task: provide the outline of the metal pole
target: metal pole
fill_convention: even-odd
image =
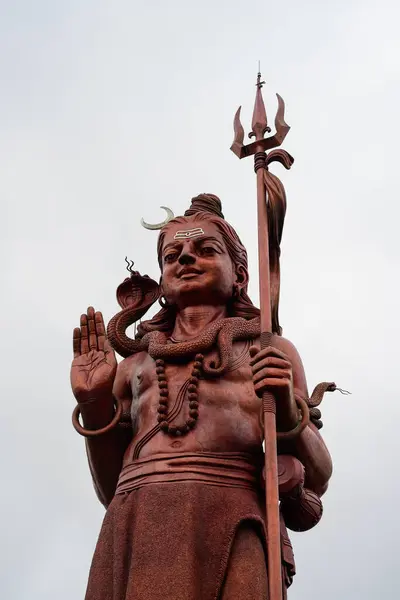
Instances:
[[[275,399],[272,394],[265,392],[262,399],[263,405],[265,452],[265,486],[266,508],[268,575],[269,596],[270,600],[282,600],[281,554],[280,537],[280,526],[278,480],[277,453],[276,418],[276,408]],[[259,282],[261,318],[261,350],[271,344],[272,332],[270,286],[269,255],[268,222],[266,191],[264,182],[265,152],[260,152],[255,155],[255,165],[257,177],[257,200],[258,236]]]

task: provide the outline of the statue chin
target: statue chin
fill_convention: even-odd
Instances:
[[[163,297],[167,306],[176,306],[178,310],[192,306],[200,306],[204,305],[211,306],[225,306],[230,298],[206,287],[201,285],[185,285],[184,287],[180,287],[180,289],[165,293]],[[188,281],[187,283],[191,284],[193,283]]]

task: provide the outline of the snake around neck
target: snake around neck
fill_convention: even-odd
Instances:
[[[241,317],[228,317],[214,321],[202,331],[200,335],[192,340],[171,344],[168,339],[169,333],[156,331],[145,334],[142,338],[133,340],[126,335],[126,328],[132,324],[131,315],[128,308],[119,312],[110,322],[107,329],[109,342],[116,351],[125,358],[141,351],[146,351],[154,359],[161,359],[171,362],[187,362],[200,352],[205,355],[213,349],[217,350],[218,356],[217,361],[209,358],[204,358],[203,372],[210,377],[218,377],[226,372],[232,359],[232,350],[233,342],[258,338],[260,334],[260,321],[259,317],[248,320]]]

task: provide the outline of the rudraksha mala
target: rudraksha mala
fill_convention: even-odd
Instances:
[[[158,421],[160,425],[160,429],[167,434],[174,436],[178,436],[186,434],[195,427],[199,415],[198,388],[204,356],[200,354],[196,354],[187,392],[187,396],[189,404],[189,416],[183,425],[170,425],[168,422],[168,398],[169,396],[168,383],[165,371],[165,361],[162,359],[156,359],[156,371],[158,380],[159,392]]]

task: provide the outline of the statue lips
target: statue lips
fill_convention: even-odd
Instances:
[[[190,279],[198,275],[200,275],[204,272],[197,269],[196,269],[188,267],[183,269],[178,273],[178,278],[181,279]]]

